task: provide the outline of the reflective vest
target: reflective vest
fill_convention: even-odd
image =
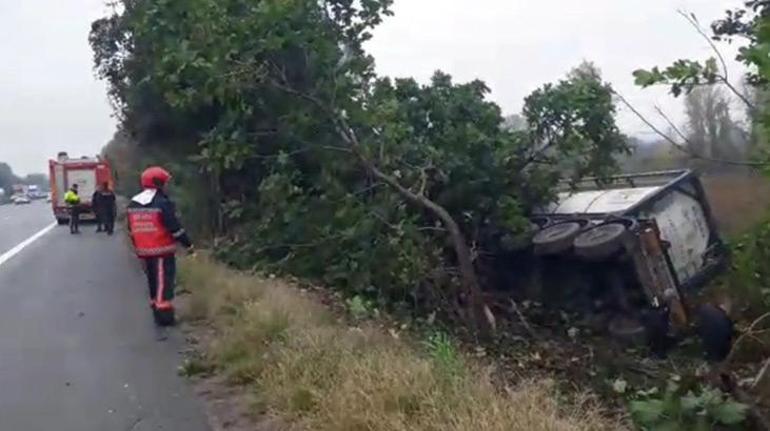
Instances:
[[[137,256],[142,258],[159,257],[171,255],[175,253],[176,249],[176,242],[173,236],[164,225],[162,219],[162,212],[161,208],[145,207],[131,208],[130,206],[127,210],[128,221],[132,239]]]
[[[76,205],[80,203],[80,197],[76,193],[71,190],[70,190],[65,193],[64,197],[65,203],[69,204],[70,205]]]

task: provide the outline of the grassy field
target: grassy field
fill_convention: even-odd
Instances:
[[[770,209],[770,179],[758,174],[754,175],[734,173],[708,176],[703,176],[703,181],[714,215],[723,234],[728,238],[746,232],[767,216]]]
[[[202,347],[203,359],[187,365],[188,374],[211,370],[251,397],[250,410],[256,420],[267,415],[279,418],[289,429],[341,431],[365,430],[376,431],[459,431],[618,430],[624,427],[616,421],[607,418],[590,397],[570,396],[568,401],[547,381],[526,380],[514,387],[495,382],[493,369],[461,354],[448,337],[438,334],[423,342],[408,341],[409,337],[371,322],[353,325],[324,306],[311,294],[278,280],[268,279],[233,271],[204,257],[196,257],[183,262],[181,273],[184,289],[189,290],[185,318],[214,335],[205,338]]]

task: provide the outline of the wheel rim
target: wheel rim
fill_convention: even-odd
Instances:
[[[625,234],[627,229],[626,226],[620,223],[609,223],[607,224],[599,225],[583,233],[575,239],[575,247],[591,247],[612,241]]]
[[[534,237],[533,241],[537,244],[543,244],[563,239],[578,233],[581,228],[580,222],[566,222],[564,223],[556,224],[542,230]]]

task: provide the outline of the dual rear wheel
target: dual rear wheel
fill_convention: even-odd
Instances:
[[[560,222],[546,227],[538,232],[533,238],[534,252],[540,256],[560,255],[572,249],[578,257],[593,261],[608,259],[623,249],[625,239],[633,225],[631,221],[624,219],[606,222],[592,227],[586,228],[590,222],[583,220],[576,220]]]

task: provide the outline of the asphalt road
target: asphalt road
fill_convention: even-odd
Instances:
[[[0,206],[0,429],[11,431],[146,431],[150,430],[209,431],[203,409],[184,380],[176,374],[184,342],[176,331],[163,332],[154,327],[145,295],[143,275],[121,236],[96,235],[92,225],[82,226],[80,236],[71,236],[66,227],[55,227],[4,262],[1,256],[54,222],[49,207],[43,203],[34,203],[28,206]]]
[[[37,201],[27,205],[0,205],[0,255],[2,255],[15,246],[22,242],[54,221],[49,204],[44,201]]]

